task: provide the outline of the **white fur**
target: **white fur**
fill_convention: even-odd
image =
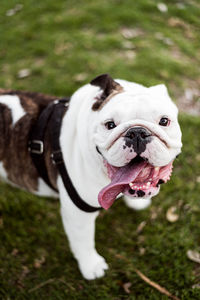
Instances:
[[[107,161],[116,166],[122,166],[131,160],[131,157],[122,153],[121,142],[120,137],[111,148],[110,146],[113,142],[125,130],[132,126],[137,125],[145,126],[159,137],[151,144],[152,156],[152,160],[161,165],[168,163],[179,153],[182,145],[181,140],[181,134],[177,119],[177,109],[171,100],[164,85],[148,88],[129,82],[122,80],[117,80],[123,87],[125,91],[113,97],[100,111],[92,112],[91,107],[95,100],[95,98],[100,92],[99,88],[88,84],[78,90],[72,97],[69,109],[63,120],[60,138],[61,147],[63,152],[64,160],[73,183],[82,199],[91,205],[95,206],[99,206],[97,198],[100,190],[110,182],[104,166],[102,162],[102,157],[97,153],[95,145],[98,145]],[[64,228],[69,240],[70,246],[75,258],[77,259],[80,270],[83,276],[87,279],[94,279],[103,276],[105,271],[108,267],[104,259],[96,252],[94,239],[95,225],[95,220],[99,212],[91,213],[85,213],[78,209],[71,201],[64,187],[61,179],[59,177],[58,181],[61,203],[61,212]],[[125,196],[125,201],[128,206],[137,210],[146,208],[151,203],[151,199],[147,198],[143,199],[132,199]],[[163,115],[169,115],[172,120],[172,124],[171,128],[161,128],[158,126],[159,118]],[[104,125],[105,120],[113,117],[113,113],[118,126],[114,129],[112,133],[107,131]],[[166,142],[169,148],[163,145],[162,139]],[[157,156],[155,146],[160,152]],[[108,147],[112,150],[109,152]],[[163,155],[163,159],[159,160]]]
[[[0,177],[4,179],[5,180],[7,180],[7,173],[4,167],[2,162],[0,162]]]
[[[126,204],[129,208],[131,208],[135,210],[142,210],[148,207],[151,203],[151,199],[149,198],[135,198],[135,199],[127,197],[128,196],[124,196],[124,200]]]
[[[12,121],[13,125],[21,118],[25,115],[25,112],[20,102],[20,100],[18,96],[14,95],[4,95],[0,96],[0,103],[4,104],[5,105],[11,110],[12,116]]]
[[[35,195],[42,196],[50,197],[59,198],[58,193],[54,192],[44,181],[43,179],[39,178],[38,181],[38,186],[37,191],[34,192]]]
[[[85,278],[89,280],[97,278],[103,276],[105,271],[108,267],[103,257],[98,254],[95,248],[95,220],[99,213],[98,212],[90,213],[86,213],[77,208],[72,202],[68,195],[67,196],[66,190],[60,177],[59,176],[58,183],[58,187],[60,192],[61,208],[61,214],[64,227],[66,234],[67,234],[71,249],[74,255],[78,262],[79,267],[82,274]]]

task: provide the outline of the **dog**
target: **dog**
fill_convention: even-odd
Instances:
[[[61,202],[61,215],[65,231],[68,238],[71,250],[78,263],[80,271],[85,279],[90,280],[103,276],[108,268],[106,261],[95,249],[95,220],[99,213],[100,208],[108,209],[119,196],[124,195],[124,200],[128,207],[135,209],[143,209],[149,205],[153,196],[157,195],[160,189],[160,184],[167,182],[171,175],[173,161],[181,151],[181,132],[177,117],[179,111],[168,94],[167,88],[163,84],[154,86],[148,88],[138,84],[124,80],[115,80],[108,74],[104,74],[97,77],[79,89],[68,99],[59,99],[55,97],[30,92],[0,90],[0,177],[9,183],[38,195],[45,196],[59,197]]]

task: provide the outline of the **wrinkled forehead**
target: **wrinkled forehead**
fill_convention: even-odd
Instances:
[[[168,115],[173,118],[177,118],[177,109],[175,105],[172,101],[169,96],[165,95],[154,95],[148,92],[144,93],[135,94],[130,92],[123,92],[111,98],[107,104],[102,108],[102,115],[109,117],[107,118],[114,116],[123,118],[124,117],[127,121],[127,118],[145,118],[151,116],[153,117],[163,115]]]

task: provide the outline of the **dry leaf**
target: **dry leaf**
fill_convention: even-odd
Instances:
[[[177,209],[175,206],[170,207],[167,211],[166,216],[166,217],[168,221],[174,223],[172,222],[176,222],[179,218],[179,215],[175,213]]]
[[[155,220],[156,219],[158,215],[157,211],[152,211],[151,214],[150,218],[151,216],[151,220]]]
[[[191,209],[191,208],[190,204],[185,204],[183,208],[185,211],[190,211]]]
[[[9,17],[14,15],[16,13],[14,9],[11,9],[6,12],[6,16],[10,16]]]
[[[194,284],[192,287],[192,289],[196,288],[200,289],[200,283],[196,283],[198,284]]]
[[[129,49],[135,49],[136,47],[131,41],[125,40],[122,45],[124,48]]]
[[[139,253],[141,256],[145,254],[146,250],[145,248],[141,247],[139,249]]]
[[[139,28],[126,28],[126,27],[122,29],[121,32],[122,36],[127,39],[135,38],[136,37],[140,36],[144,34],[143,30]]]
[[[27,266],[22,266],[22,276],[25,277],[30,271]]]
[[[19,252],[19,250],[15,248],[14,248],[11,253],[12,256],[16,256]]]
[[[126,282],[128,283],[124,283],[123,286],[124,291],[128,294],[130,294],[130,288],[132,284],[131,282]]]
[[[200,183],[200,177],[199,175],[196,179],[196,182],[199,183]]]
[[[54,51],[56,55],[58,55],[62,54],[66,51],[68,51],[66,50],[70,51],[72,47],[72,44],[70,43],[66,43],[62,42],[64,43],[59,43],[59,44],[55,46],[55,50]]]
[[[192,250],[188,250],[187,253],[187,257],[191,260],[195,262],[200,264],[200,253],[197,251]]]
[[[168,11],[168,8],[166,4],[164,3],[159,3],[158,2],[157,7],[159,11],[164,13]]]
[[[17,285],[20,289],[23,288],[24,288],[24,282],[23,284],[24,277],[25,279],[27,275],[30,271],[27,266],[22,266],[22,271],[19,275],[16,280]]]
[[[44,264],[46,260],[44,256],[40,257],[42,258],[36,259],[34,261],[34,267],[38,269],[41,268],[42,264]]]
[[[138,244],[140,244],[144,243],[145,239],[146,238],[142,235],[139,235],[138,238]]]
[[[134,51],[128,50],[130,51],[125,51],[124,53],[124,57],[126,57],[128,59],[132,59],[136,57],[136,53]]]
[[[136,230],[136,233],[140,233],[146,225],[146,221],[142,221],[139,225]]]
[[[181,27],[185,29],[188,29],[188,24],[187,24],[182,20],[178,18],[172,17],[170,18],[169,18],[168,22],[169,26],[174,27]]]
[[[123,255],[119,254],[115,254],[115,257],[123,260],[127,260],[126,259]]]
[[[181,3],[176,3],[177,8],[183,10],[181,9],[185,9],[185,7],[186,9],[185,4]]]
[[[74,80],[78,82],[84,81],[87,77],[88,75],[85,73],[81,73],[77,74],[75,77],[74,75]]]
[[[174,27],[179,27],[184,29],[184,34],[187,36],[185,37],[192,38],[193,38],[193,34],[189,24],[180,19],[175,17],[170,17],[172,18],[169,18],[168,22],[169,26]]]
[[[23,69],[19,71],[17,76],[19,77],[17,78],[24,78],[30,76],[31,72],[30,69]]]
[[[178,207],[181,208],[183,204],[184,203],[182,199],[181,198],[178,202]]]
[[[151,217],[150,215],[151,219],[151,220],[155,220],[158,216],[160,213],[161,215],[162,209],[160,206],[159,208],[155,207],[151,207]]]
[[[156,32],[155,35],[156,39],[163,41],[163,43],[170,46],[174,45],[174,43],[170,38],[166,37],[160,32]]]
[[[23,8],[23,5],[21,4],[16,4],[16,6],[12,9],[11,9],[6,12],[6,16],[8,16],[9,17],[15,15],[13,14],[17,14],[15,13],[19,11]]]

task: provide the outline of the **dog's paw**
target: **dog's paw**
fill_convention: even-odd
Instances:
[[[79,263],[79,267],[82,274],[85,279],[89,280],[93,280],[97,278],[103,277],[105,274],[105,270],[109,269],[108,268],[108,266],[104,258],[97,253],[95,253],[91,255],[84,259],[84,261],[80,262]]]
[[[133,198],[124,197],[125,202],[128,207],[135,210],[141,210],[147,208],[151,203],[151,199],[147,198],[137,198],[133,199]]]

